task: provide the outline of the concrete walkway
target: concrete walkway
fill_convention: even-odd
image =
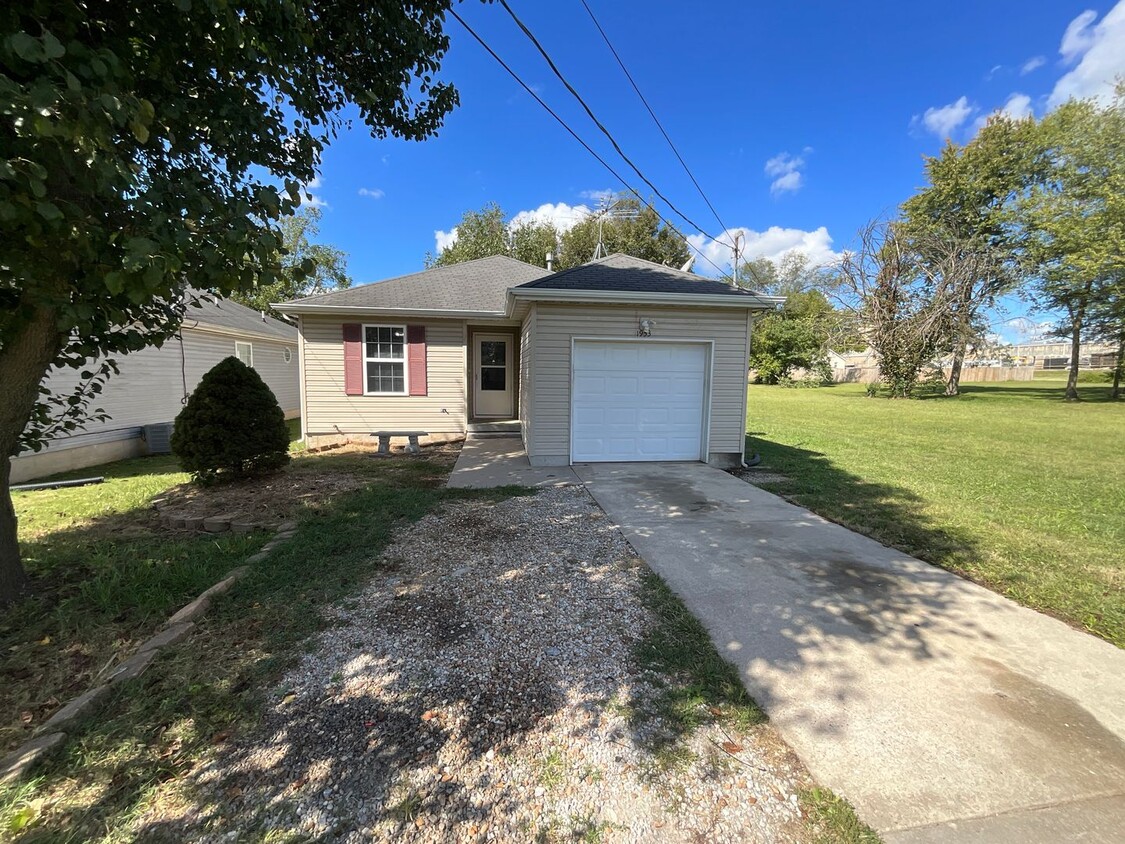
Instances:
[[[489,488],[510,485],[518,485],[530,487],[555,486],[581,483],[570,467],[531,467],[527,457],[520,437],[486,437],[466,440],[446,486],[453,488]]]
[[[576,473],[646,561],[676,591],[742,673],[745,685],[819,781],[846,797],[889,844],[944,842],[1120,842],[1125,822],[1125,651],[823,519],[723,472],[698,464],[589,464],[575,467]]]

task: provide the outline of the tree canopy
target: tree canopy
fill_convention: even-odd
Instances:
[[[50,365],[77,367],[107,355],[125,353],[168,337],[181,322],[185,284],[225,295],[278,280],[281,237],[276,221],[297,209],[301,185],[314,179],[322,151],[344,123],[343,109],[351,103],[371,134],[419,140],[435,133],[458,100],[455,88],[435,78],[449,42],[442,25],[450,0],[373,4],[359,0],[252,0],[231,4],[179,0],[171,4],[125,0],[65,3],[27,0],[0,11],[0,296],[0,600],[5,602],[26,582],[19,563],[14,512],[8,494],[9,459],[41,399],[39,385]]]
[[[652,205],[627,196],[616,201],[613,213],[592,213],[562,232],[550,222],[509,220],[501,207],[491,202],[478,211],[467,210],[456,228],[456,239],[435,256],[427,255],[426,266],[443,266],[494,255],[506,255],[537,266],[546,267],[546,254],[554,253],[554,269],[566,269],[586,263],[593,258],[598,241],[599,223],[606,255],[619,252],[670,266],[681,267],[689,260],[690,253],[686,240],[678,230],[663,223]]]
[[[236,291],[231,298],[249,307],[269,313],[276,317],[281,316],[271,308],[271,304],[351,287],[352,280],[347,271],[347,256],[343,251],[333,246],[316,242],[322,213],[316,206],[302,206],[297,212],[280,218],[281,250],[277,257],[278,271],[274,282],[266,284],[256,284],[253,288]]]

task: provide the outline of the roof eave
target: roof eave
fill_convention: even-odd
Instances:
[[[503,318],[507,315],[502,311],[404,308],[396,308],[334,304],[327,305],[293,302],[287,303],[271,303],[271,307],[282,313],[302,315],[333,315],[378,316],[409,317],[460,319],[492,319]]]
[[[744,295],[615,291],[595,290],[572,290],[553,288],[521,288],[509,289],[509,314],[515,300],[522,299],[536,301],[556,301],[615,304],[647,304],[684,305],[692,307],[713,307],[755,309],[772,309],[784,303],[785,297],[757,295]]]

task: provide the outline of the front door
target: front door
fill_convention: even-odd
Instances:
[[[514,414],[514,391],[512,366],[514,338],[510,335],[474,334],[475,356],[474,401],[474,412],[476,417],[511,419]]]

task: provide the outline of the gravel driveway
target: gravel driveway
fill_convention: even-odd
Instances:
[[[641,597],[643,565],[582,487],[567,487],[498,502],[460,501],[404,530],[363,592],[335,611],[335,625],[311,642],[308,654],[278,688],[256,734],[227,742],[218,757],[194,778],[202,793],[186,803],[180,818],[138,819],[140,836],[183,840],[234,840],[261,834],[338,841],[800,841],[805,837],[795,792],[810,783],[803,768],[767,725],[734,736],[713,722],[701,727],[670,751],[658,741],[666,727],[657,715],[646,717],[661,678],[633,667],[632,650],[652,618]]]

